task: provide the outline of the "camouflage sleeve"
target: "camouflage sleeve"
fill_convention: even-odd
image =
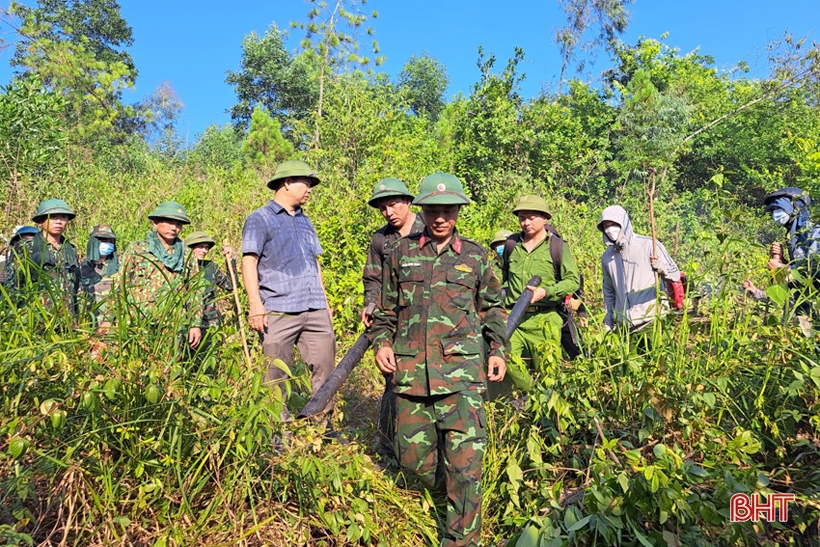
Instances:
[[[395,310],[398,304],[397,275],[397,260],[401,253],[397,252],[392,252],[385,266],[384,279],[384,285],[381,292],[381,302],[374,312],[374,323],[370,330],[370,335],[375,353],[383,347],[392,347],[397,325],[397,315]]]
[[[225,291],[231,292],[233,289],[233,285],[230,277],[221,270],[215,266],[214,277],[214,284],[220,288]],[[233,272],[236,272],[236,262],[232,259]]]
[[[506,311],[501,300],[501,286],[492,269],[486,254],[481,254],[479,271],[478,290],[476,296],[476,308],[478,312],[483,336],[489,347],[488,357],[495,356],[506,359]]]
[[[362,278],[364,289],[364,307],[373,302],[379,307],[383,281],[382,250],[376,248],[376,235],[374,235],[372,240],[368,249],[367,260],[364,267]]]

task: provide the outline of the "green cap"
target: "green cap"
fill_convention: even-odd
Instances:
[[[192,232],[188,237],[185,238],[184,242],[187,247],[191,248],[196,245],[202,243],[208,243],[213,247],[216,243],[213,239],[204,232],[200,231]]]
[[[184,206],[175,201],[166,201],[159,204],[152,213],[148,215],[148,219],[155,220],[166,218],[167,219],[177,220],[185,224],[190,224],[191,221],[187,215]]]
[[[513,213],[516,214],[520,211],[532,211],[544,213],[547,219],[551,219],[551,215],[547,209],[547,204],[545,200],[539,196],[533,195],[524,195],[513,210]]]
[[[278,165],[272,179],[267,184],[268,188],[276,190],[279,186],[278,181],[291,177],[305,177],[310,179],[312,187],[320,183],[320,180],[314,170],[304,162],[297,160],[288,160]]]
[[[379,207],[376,203],[379,200],[383,198],[397,196],[403,196],[411,199],[412,200],[414,196],[409,192],[404,182],[396,178],[388,177],[380,180],[374,188],[371,198],[368,200],[368,204],[373,207]]]
[[[101,224],[93,227],[89,235],[92,237],[107,239],[117,239],[110,225],[105,224]]]
[[[465,195],[461,181],[453,175],[441,172],[437,172],[426,177],[422,182],[419,189],[419,193],[413,201],[413,205],[450,205],[454,204],[463,205],[471,204],[469,198]]]
[[[498,243],[506,242],[506,241],[512,234],[512,232],[508,230],[500,230],[495,233],[493,238],[490,243],[490,246],[493,247]]]
[[[65,201],[56,198],[53,198],[42,201],[39,205],[35,215],[32,217],[32,221],[36,223],[42,223],[48,216],[58,214],[64,214],[69,216],[69,220],[75,218],[76,214],[70,209]]]

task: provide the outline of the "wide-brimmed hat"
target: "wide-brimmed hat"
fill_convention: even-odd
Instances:
[[[465,195],[462,183],[458,178],[453,175],[441,172],[437,172],[426,177],[421,183],[418,194],[412,203],[415,205],[466,205],[470,204],[469,198]]]
[[[500,230],[495,233],[493,238],[490,243],[491,248],[497,245],[496,244],[505,242],[512,234],[512,232],[508,230]]]
[[[373,207],[378,207],[377,203],[380,199],[390,197],[399,196],[408,197],[411,201],[414,197],[408,190],[404,182],[397,178],[390,177],[382,179],[377,183],[369,200],[368,204]]]
[[[49,215],[63,214],[69,216],[69,220],[73,219],[76,215],[74,211],[71,210],[65,201],[55,198],[51,198],[40,203],[36,212],[32,219],[33,222],[38,223],[42,223]]]
[[[513,214],[516,214],[520,211],[532,211],[544,213],[547,219],[551,219],[551,215],[548,210],[546,201],[538,195],[526,195],[521,198],[516,206],[513,210]]]
[[[319,184],[320,180],[314,170],[307,163],[297,160],[289,160],[279,164],[273,176],[267,183],[268,188],[276,190],[279,186],[278,181],[293,177],[302,177],[310,179],[312,187]]]
[[[150,220],[167,219],[177,220],[185,224],[190,224],[191,222],[190,218],[188,217],[184,206],[175,201],[166,201],[159,204],[152,213],[147,216]]]
[[[99,239],[110,239],[117,240],[113,230],[111,226],[106,224],[101,224],[93,227],[89,234],[91,237],[95,237]]]
[[[188,237],[185,238],[184,242],[187,247],[191,248],[196,245],[203,243],[208,243],[212,247],[216,244],[215,240],[208,235],[204,232],[200,231],[192,232]]]

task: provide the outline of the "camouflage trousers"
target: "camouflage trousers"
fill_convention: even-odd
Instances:
[[[559,363],[562,357],[561,338],[561,331],[564,322],[558,312],[553,311],[538,313],[528,313],[510,338],[509,357],[507,374],[515,387],[523,391],[530,390],[533,380],[523,356],[527,355],[531,358],[533,371],[538,372],[544,372],[543,361]]]
[[[480,546],[482,490],[481,484],[482,464],[486,441],[486,416],[481,395],[473,390],[449,394],[429,397],[420,397],[397,394],[394,447],[401,466],[419,477],[425,487],[437,494],[442,494],[441,482],[437,481],[442,469],[446,496],[446,529],[442,535],[441,547]]]

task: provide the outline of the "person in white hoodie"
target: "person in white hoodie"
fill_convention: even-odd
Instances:
[[[628,214],[621,206],[614,205],[604,209],[597,227],[603,234],[603,242],[607,247],[602,256],[601,262],[603,274],[603,290],[606,312],[604,323],[606,330],[613,330],[620,325],[632,331],[640,329],[652,321],[658,310],[655,271],[659,274],[661,281],[661,290],[665,292],[667,283],[680,283],[681,275],[677,266],[661,243],[657,242],[657,256],[653,256],[653,245],[652,238],[634,233]],[[664,300],[660,307],[662,313],[669,308]]]

